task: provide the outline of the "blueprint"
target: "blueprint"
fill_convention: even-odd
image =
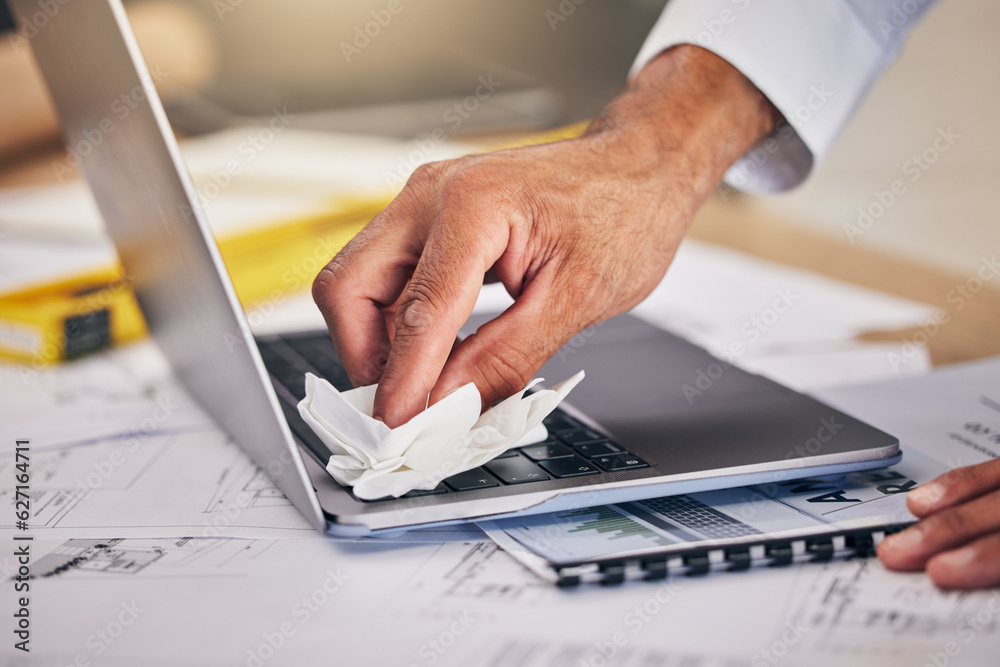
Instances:
[[[37,539],[34,545],[37,577],[32,583],[38,664],[70,664],[81,655],[96,665],[153,664],[143,658],[151,655],[167,664],[252,665],[251,653],[267,665],[311,665],[335,644],[339,664],[566,666],[604,664],[626,666],[842,665],[849,655],[851,664],[913,666],[953,642],[960,655],[948,664],[987,665],[1000,644],[1000,594],[994,592],[954,593],[938,591],[920,574],[889,574],[875,561],[854,561],[603,587],[564,590],[541,582],[488,541],[435,544],[220,538]],[[0,561],[5,580],[13,565],[8,556]],[[11,596],[3,596],[0,612],[6,615]],[[0,661],[11,655],[0,645]]]
[[[37,371],[28,367],[0,366],[7,381],[0,389],[0,399],[19,418],[4,423],[4,438],[29,438],[31,445],[31,516],[28,523],[37,536],[120,537],[234,536],[319,538],[317,534],[252,461],[192,400],[172,377],[163,358],[152,344],[144,342],[50,370]],[[12,503],[13,451],[0,450],[0,505]],[[0,531],[13,529],[13,513],[0,516]]]
[[[0,365],[0,399],[5,407],[3,438],[31,438],[32,450],[32,653],[28,661],[13,653],[8,642],[0,643],[0,666],[89,664],[106,667],[180,665],[303,666],[323,661],[349,665],[548,667],[613,666],[715,667],[795,665],[976,665],[993,664],[1000,649],[1000,599],[996,592],[950,593],[935,589],[922,573],[890,574],[876,561],[817,564],[605,587],[557,588],[540,579],[472,527],[443,527],[387,539],[331,540],[312,531],[251,462],[174,383],[154,347],[143,343],[48,371]],[[999,446],[992,439],[1000,429],[995,362],[948,372],[832,391],[822,397],[902,438],[905,446],[947,466],[983,461]],[[802,301],[743,359],[771,363],[783,350],[801,356],[854,355],[842,339],[867,326],[911,324],[926,313],[920,307],[873,300],[836,331],[826,326],[845,309],[833,307],[810,326],[830,292],[802,288],[809,307]],[[695,313],[693,300],[673,307],[675,321],[724,343],[742,338],[740,322],[721,323],[714,306]],[[10,547],[0,551],[0,617],[12,618],[11,581],[19,567]],[[9,506],[12,456],[0,450],[0,507]],[[784,504],[777,512],[798,511],[810,498],[844,489],[838,485]],[[844,365],[816,361],[814,379],[831,379]],[[767,274],[775,289],[785,287],[785,275]],[[671,320],[668,307],[646,315]],[[839,511],[848,504],[829,503],[823,511]],[[9,525],[0,535],[10,543]]]

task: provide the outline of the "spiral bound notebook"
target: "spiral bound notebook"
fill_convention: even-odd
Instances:
[[[816,479],[778,480],[771,484],[684,495],[479,523],[480,527],[508,553],[545,580],[564,586],[591,583],[614,584],[632,580],[659,579],[676,575],[695,575],[872,555],[885,535],[901,530],[916,520],[906,509],[906,493],[944,471],[942,465],[916,451],[906,451],[903,462],[891,468]]]

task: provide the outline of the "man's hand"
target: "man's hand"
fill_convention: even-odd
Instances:
[[[397,198],[331,261],[315,280],[313,292],[348,374],[355,385],[379,383],[373,414],[393,428],[460,386],[474,381],[486,406],[522,388],[544,362],[581,329],[635,306],[663,277],[694,214],[724,174],[726,168],[772,129],[777,115],[772,106],[737,70],[705,50],[684,46],[670,50],[649,64],[580,139],[429,164],[417,170]],[[468,318],[488,272],[500,280],[516,301],[508,310],[456,346],[456,333]]]
[[[888,538],[881,543],[878,550],[879,557],[888,568],[899,570],[926,570],[928,575],[937,585],[948,588],[976,588],[1000,585],[1000,458],[980,464],[952,470],[910,492],[907,503],[910,511],[922,520],[918,524]]]

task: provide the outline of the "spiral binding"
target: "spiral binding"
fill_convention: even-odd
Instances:
[[[878,545],[886,536],[908,527],[912,521],[878,527],[841,531],[836,533],[798,539],[776,538],[728,547],[697,547],[629,558],[609,558],[563,565],[556,568],[558,586],[571,587],[586,583],[599,583],[603,585],[615,585],[634,580],[656,580],[678,575],[696,576],[718,571],[744,571],[760,567],[778,567],[801,563],[872,557]]]

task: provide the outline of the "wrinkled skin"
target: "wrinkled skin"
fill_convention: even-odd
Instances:
[[[665,274],[694,215],[733,162],[771,132],[781,117],[757,89],[724,60],[695,46],[679,46],[651,61],[579,139],[428,164],[416,171],[398,197],[320,271],[312,289],[344,366],[354,385],[378,384],[373,415],[395,428],[461,385],[474,381],[487,406],[521,389],[547,359],[583,328],[630,309],[651,292]],[[899,570],[925,569],[937,584],[948,587],[979,587],[1000,584],[1000,461],[949,474],[910,493],[910,509],[924,520],[881,544],[878,555],[887,566]],[[483,281],[500,280],[516,303],[465,341],[456,344],[456,334],[471,312]]]

